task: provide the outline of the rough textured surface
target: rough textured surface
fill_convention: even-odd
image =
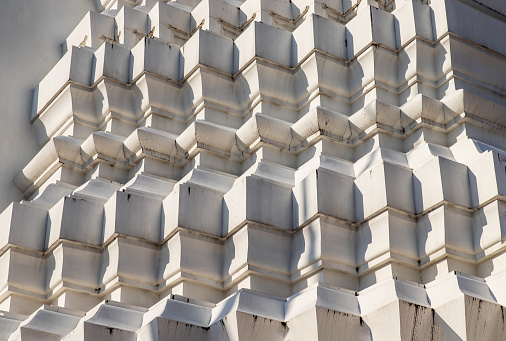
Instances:
[[[62,43],[64,54],[34,90],[30,120],[41,149],[13,180],[26,200],[10,204],[0,215],[0,286],[0,337],[7,339],[132,340],[184,339],[205,340],[493,340],[505,338],[504,311],[506,211],[506,36],[491,33],[506,31],[506,18],[501,11],[471,0],[393,1],[232,0],[118,1],[96,1],[97,11],[88,13]]]

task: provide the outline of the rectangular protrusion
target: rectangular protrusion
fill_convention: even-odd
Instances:
[[[185,44],[181,49],[182,53],[181,57],[180,72],[181,76],[184,77],[188,75],[197,65],[203,65],[229,74],[233,74],[233,42],[231,39],[223,37],[211,32],[199,29]]]
[[[143,38],[131,51],[133,58],[131,81],[135,79],[144,71],[152,73],[178,82],[180,78],[179,71],[180,52],[178,46],[169,44],[156,39]]]
[[[276,63],[289,67],[292,63],[291,52],[292,36],[290,32],[259,22],[254,21],[235,41],[234,52],[234,72],[236,72],[246,65],[252,58],[257,57],[263,58]]]
[[[416,213],[419,213],[439,203],[443,200],[466,207],[471,207],[471,198],[469,186],[468,170],[467,166],[442,157],[435,157],[413,171],[413,184],[415,199]]]
[[[95,64],[92,82],[93,83],[97,82],[102,77],[109,77],[114,79],[123,83],[128,83],[129,79],[130,50],[120,45],[109,42],[106,42],[98,48],[95,53]]]
[[[148,240],[157,243],[160,239],[160,224],[162,204],[160,200],[150,198],[134,194],[117,191],[105,205],[105,227],[104,231],[103,242],[107,241],[110,237],[117,233]]]
[[[0,215],[0,248],[4,247],[10,244],[39,251],[44,251],[44,242],[46,231],[47,211],[22,203],[12,202]]]
[[[60,239],[71,240],[93,245],[101,245],[104,211],[103,205],[89,201],[83,198],[79,198],[67,196],[62,199],[50,209],[49,214],[46,248],[51,246],[55,242]]]

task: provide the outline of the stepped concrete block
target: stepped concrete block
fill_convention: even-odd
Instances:
[[[143,197],[136,194],[117,191],[105,205],[105,218],[103,238],[103,242],[107,241],[116,234],[122,234],[151,241],[158,242],[160,239],[161,216],[162,204],[160,200]]]
[[[292,202],[292,194],[291,188],[256,177],[251,176],[243,179],[239,179],[232,189],[224,196],[223,216],[224,232],[226,234],[245,222],[248,221],[269,225],[288,230],[292,230],[292,216],[291,212]]]
[[[468,176],[468,169],[466,165],[463,165],[442,157],[436,157],[421,166],[413,171],[413,185],[415,196],[416,213],[420,213],[444,201],[467,207],[471,207],[471,200]]]
[[[148,14],[144,12],[131,8],[127,6],[123,6],[118,12],[115,18],[118,34],[118,42],[128,48],[132,48],[149,33],[148,26]]]
[[[165,3],[157,0],[156,3],[149,12],[149,18],[147,30],[147,34],[153,30],[153,36],[174,44],[181,46],[187,41],[190,36],[191,31],[191,16],[190,9],[175,5],[173,2]]]
[[[359,176],[355,181],[355,207],[356,221],[361,221],[365,219],[388,206],[409,213],[414,213],[413,189],[411,185],[412,177],[412,170],[397,166],[387,162],[382,162],[373,167]]]
[[[47,211],[25,204],[13,203],[4,210],[0,216],[0,225],[2,229],[1,238],[1,244],[3,248],[10,244],[39,251],[44,251],[44,241],[46,234]]]
[[[310,219],[316,214],[320,213],[345,220],[350,221],[355,221],[354,206],[354,179],[343,174],[335,173],[321,168],[312,173],[293,188],[294,222],[294,228],[298,227]]]
[[[109,77],[123,83],[128,83],[129,79],[130,50],[120,45],[119,46],[109,42],[106,42],[95,50],[94,75],[93,73],[92,83],[96,82],[103,77]]]
[[[51,247],[57,240],[62,239],[82,242],[86,244],[96,245],[100,245],[102,241],[103,226],[104,218],[104,206],[101,204],[86,201],[86,199],[66,196],[57,203],[49,212],[49,216],[47,226],[47,239],[45,248]]]
[[[189,183],[177,185],[168,197],[163,201],[163,211],[164,221],[162,238],[166,238],[176,229],[180,227],[189,229],[220,237],[222,236],[222,207],[223,195],[218,191]],[[191,214],[187,213],[195,212]]]
[[[137,44],[132,48],[131,53],[133,57],[132,75],[130,81],[139,77],[144,72],[148,72],[176,81],[180,80],[179,70],[180,50],[176,45],[167,44],[163,42],[154,39],[150,39],[145,37]],[[161,54],[165,57],[160,58]]]
[[[231,75],[233,72],[233,40],[223,37],[211,32],[199,29],[185,44],[182,48],[182,60],[180,64],[180,73],[181,77],[186,77],[199,65],[203,65]]]

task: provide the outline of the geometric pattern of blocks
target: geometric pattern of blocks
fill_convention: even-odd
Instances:
[[[102,12],[89,12],[64,42],[64,56],[35,88],[31,121],[42,149],[13,180],[27,200],[9,205],[0,216],[0,289],[0,339],[130,340],[200,339],[219,340],[332,340],[391,340],[506,339],[504,319],[506,272],[506,48],[506,37],[489,33],[506,31],[506,16],[477,2],[442,0],[345,1],[283,0],[210,0],[140,1],[100,1]],[[466,20],[473,20],[490,39],[485,40],[467,27]]]

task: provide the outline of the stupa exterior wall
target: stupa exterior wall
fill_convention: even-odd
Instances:
[[[55,57],[54,45],[63,44],[61,55],[33,68],[45,74],[20,77],[13,100],[2,94],[8,108],[25,108],[26,116],[15,121],[24,128],[8,133],[28,140],[17,158],[10,150],[4,157],[17,160],[2,171],[18,173],[3,187],[11,202],[0,215],[0,338],[15,340],[49,339],[84,340],[497,340],[506,339],[504,308],[506,301],[506,132],[506,34],[506,12],[503,5],[482,0],[326,0],[190,0],[74,2],[79,7],[60,25],[69,35],[46,38],[48,55]],[[27,104],[21,92],[37,78]],[[1,65],[21,64],[2,58]],[[11,181],[21,194],[11,193]]]

